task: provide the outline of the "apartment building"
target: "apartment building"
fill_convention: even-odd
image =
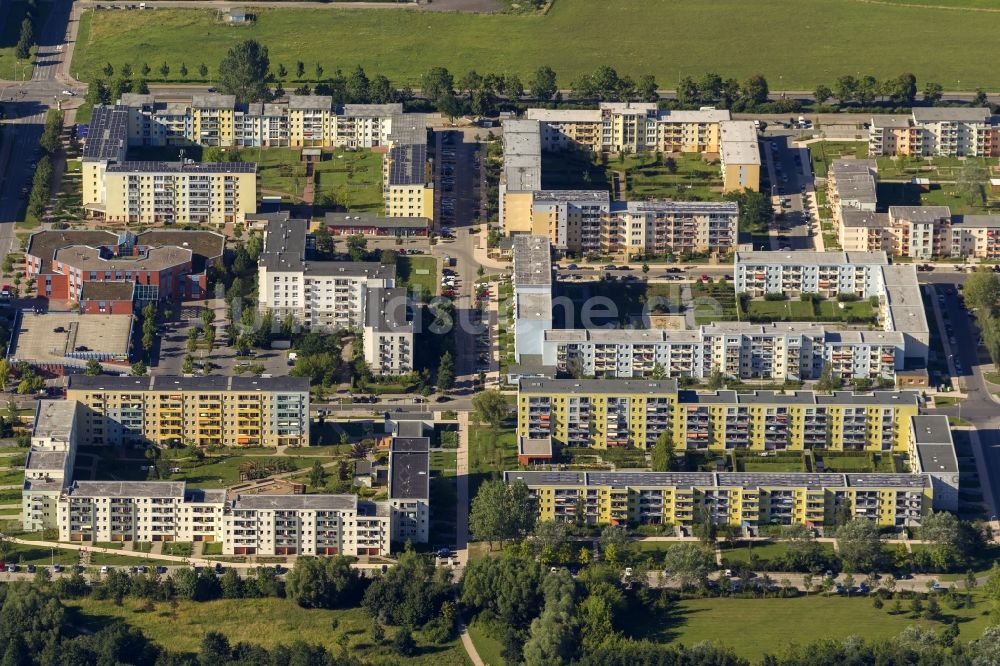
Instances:
[[[35,280],[37,296],[47,299],[96,302],[116,300],[92,295],[85,299],[85,286],[126,284],[129,306],[134,299],[139,301],[205,298],[207,288],[206,268],[221,263],[225,245],[225,237],[217,232],[197,230],[180,231],[152,230],[139,233],[90,230],[46,230],[33,233],[29,238],[25,254],[25,274]]]
[[[873,156],[918,156],[993,157],[1000,156],[1000,130],[989,108],[930,108],[914,108],[911,115],[872,116],[869,130],[869,154]]]
[[[258,304],[261,311],[270,310],[278,321],[290,316],[302,327],[319,330],[355,329],[363,332],[365,361],[373,368],[389,374],[402,374],[413,369],[414,331],[405,291],[395,288],[395,266],[372,262],[327,261],[307,259],[307,221],[276,214],[268,220],[264,230],[264,247],[258,261]]]
[[[869,330],[835,323],[783,322],[768,324],[723,320],[691,329],[553,328],[553,284],[550,267],[550,244],[545,236],[517,236],[514,243],[515,361],[522,366],[547,369],[547,374],[563,373],[575,376],[607,378],[633,378],[657,375],[706,379],[715,371],[741,379],[767,379],[784,382],[817,379],[825,366],[846,381],[861,379],[889,382],[906,367],[925,367],[929,333],[913,265],[888,266],[884,253],[737,252],[735,266],[735,293],[758,296],[773,292],[794,295],[816,293],[830,298],[842,294],[878,300],[879,330]]]
[[[959,512],[959,468],[952,435],[947,415],[919,415],[913,417],[910,431],[909,450],[910,472],[925,475],[929,478],[933,492],[935,507],[946,511]]]
[[[39,400],[36,409],[30,446],[25,465],[25,477],[22,489],[22,524],[25,531],[38,531],[55,527],[57,523],[57,501],[64,486],[71,480],[78,443],[78,406],[76,402],[60,400]]]
[[[76,481],[64,490],[58,501],[59,540],[67,542],[161,542],[180,541],[222,542],[224,555],[381,555],[390,553],[391,514],[387,504],[360,501],[356,495],[273,495],[265,494],[228,496],[225,490],[188,489],[184,482],[146,482]]]
[[[877,206],[877,191],[878,175],[876,160],[857,160],[839,159],[832,162],[828,171],[827,180],[828,201],[833,213],[834,223],[841,224],[845,210],[852,209],[868,213],[875,213]]]
[[[429,525],[430,439],[424,436],[414,437],[395,436],[390,443],[389,455],[388,502],[392,512],[392,541],[398,543],[427,543],[429,539]]]
[[[393,143],[383,159],[383,188],[385,203],[385,215],[389,218],[423,218],[434,220],[434,187],[427,158],[426,136],[421,127],[422,143]]]
[[[599,246],[588,249],[606,254],[640,255],[655,254],[728,253],[738,241],[739,208],[736,202],[690,202],[663,200],[633,201],[613,204],[610,213],[602,219],[599,229]]]
[[[839,231],[841,246],[849,250],[871,249],[883,251],[892,256],[899,256],[922,260],[946,257],[985,259],[1000,259],[1000,215],[953,215],[947,206],[890,206],[887,213],[870,213],[844,209]]]
[[[521,379],[518,384],[518,436],[531,440],[549,438],[558,446],[651,448],[664,432],[678,449],[778,451],[816,449],[907,452],[911,427],[910,417],[918,414],[918,395],[914,392],[880,391],[868,393],[834,392],[831,396],[807,391],[784,393],[763,390],[739,394],[735,391],[707,392],[679,391],[675,380]]]
[[[382,375],[401,375],[411,372],[414,367],[414,326],[407,314],[409,300],[405,288],[368,289],[364,314],[365,320],[363,335],[364,356],[373,372]]]
[[[845,511],[853,517],[872,520],[884,527],[918,526],[937,501],[925,476],[898,474],[646,472],[578,472],[506,471],[504,475],[506,483],[525,482],[538,505],[539,519],[590,524],[664,524],[687,525],[705,521],[737,527],[802,524],[812,527],[835,526],[837,517]]]
[[[614,237],[619,230],[614,211],[604,211],[599,193],[589,199],[580,192],[542,192],[542,153],[584,149],[596,152],[640,153],[652,151],[718,154],[721,160],[725,191],[759,190],[760,157],[755,126],[750,122],[730,120],[729,112],[710,109],[695,111],[658,110],[655,104],[605,103],[595,110],[567,110],[527,109],[525,120],[507,120],[503,124],[504,168],[501,174],[499,204],[501,226],[508,235],[519,233],[549,233],[555,247],[572,251],[599,251],[602,234]],[[623,203],[611,206],[627,209],[633,202]],[[667,206],[678,202],[647,202]],[[712,245],[706,237],[705,248]]]
[[[84,410],[78,427],[81,436],[94,445],[115,446],[150,443],[160,445],[192,443],[199,446],[309,446],[309,383],[307,378],[287,377],[256,378],[213,376],[191,377],[166,376],[126,377],[73,375],[69,377],[66,399],[80,402]]]
[[[723,121],[719,123],[720,133],[719,152],[723,177],[724,188],[725,192],[737,192],[745,190],[760,191],[760,178],[761,160],[756,127],[751,121]]]

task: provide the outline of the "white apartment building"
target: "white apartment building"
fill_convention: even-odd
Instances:
[[[326,330],[355,329],[363,332],[366,363],[374,369],[391,374],[402,374],[413,369],[414,329],[405,298],[405,290],[393,289],[395,282],[395,266],[371,262],[314,261],[306,259],[306,221],[279,215],[270,217],[265,229],[263,250],[258,261],[258,304],[261,311],[271,310],[278,322],[290,315],[305,328]]]
[[[40,400],[37,405],[30,447],[25,465],[25,479],[22,491],[22,523],[25,531],[37,531],[57,527],[57,501],[64,486],[72,477],[79,434],[77,425],[78,405],[75,401],[53,400]]]
[[[877,205],[877,189],[878,175],[876,160],[857,160],[839,159],[832,162],[827,175],[827,184],[829,203],[833,213],[834,221],[839,224],[842,218],[842,211],[846,209],[855,209],[866,212],[875,213]]]
[[[1000,155],[1000,130],[989,108],[950,108],[929,107],[914,108],[910,116],[891,116],[877,115],[872,117],[869,132],[869,154],[875,156],[909,155],[914,156],[968,156],[991,157]]]
[[[800,252],[741,251],[736,253],[734,267],[735,293],[744,293],[752,297],[759,297],[769,293],[797,296],[806,293],[818,294],[825,298],[834,297],[840,294],[849,294],[862,298],[867,298],[881,294],[882,279],[882,267],[889,263],[885,252]]]
[[[390,444],[389,457],[389,474],[388,503],[392,511],[392,541],[399,543],[411,542],[416,543],[426,543],[429,539],[429,484],[430,480],[429,455],[430,442],[428,437],[412,437],[394,436]]]
[[[414,360],[414,327],[407,315],[409,301],[405,288],[377,288],[368,291],[365,312],[365,324],[363,330],[364,355],[374,373],[384,375],[401,375],[412,371]]]
[[[609,217],[601,222],[599,251],[610,253],[645,254],[729,252],[738,240],[739,209],[737,202],[695,202],[654,200],[650,201],[634,201],[613,205]]]
[[[875,213],[844,209],[839,229],[840,245],[847,250],[881,250],[892,256],[902,256],[922,260],[944,257],[986,259],[1000,259],[1000,215],[953,215],[947,206],[890,206],[887,213]]]

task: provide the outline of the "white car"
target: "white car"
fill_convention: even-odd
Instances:
[[[76,96],[76,93],[70,90],[67,89],[62,91],[62,94],[73,97]]]
[[[102,574],[107,574],[109,571],[109,567],[106,565],[105,565],[101,567],[100,572]]]

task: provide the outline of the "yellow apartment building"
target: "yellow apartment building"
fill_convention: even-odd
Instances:
[[[663,524],[686,525],[704,522],[741,527],[774,524],[803,524],[813,527],[833,526],[839,514],[871,520],[884,527],[917,526],[934,505],[931,486],[926,475],[912,474],[771,473],[599,471],[519,471],[504,472],[506,483],[524,482],[537,503],[540,520],[594,524]]]
[[[614,447],[651,448],[662,433],[667,433],[677,449],[776,451],[824,448],[837,451],[907,452],[910,438],[910,417],[918,414],[918,394],[908,391],[877,391],[870,393],[837,392],[827,395],[806,391],[784,393],[757,391],[747,393],[679,391],[675,380],[632,380],[520,379],[518,395],[518,436],[530,439],[551,438],[557,445],[602,448]]]
[[[84,409],[80,432],[85,441],[98,445],[119,446],[133,444],[194,444],[200,446],[248,447],[253,446],[309,446],[309,379],[292,377],[254,378],[214,376],[192,377],[165,376],[145,377],[74,376],[70,376],[66,399],[79,401]]]

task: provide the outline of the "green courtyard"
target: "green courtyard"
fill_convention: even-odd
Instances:
[[[762,72],[774,88],[809,89],[821,82],[831,86],[839,75],[861,73],[886,78],[913,71],[921,82],[938,81],[947,89],[1000,88],[1000,70],[994,66],[1000,47],[994,37],[1000,24],[1000,14],[957,10],[953,7],[975,7],[986,0],[952,0],[922,4],[844,0],[759,0],[749,12],[743,0],[678,0],[602,2],[598,0],[557,0],[545,15],[478,14],[395,10],[285,9],[255,9],[256,21],[251,25],[228,27],[214,10],[160,9],[146,12],[88,11],[82,17],[73,69],[83,81],[93,80],[107,61],[118,67],[129,62],[137,72],[145,61],[156,70],[163,61],[170,67],[169,80],[181,82],[180,65],[186,64],[193,78],[199,64],[206,63],[211,79],[228,48],[242,39],[255,38],[269,48],[273,68],[282,63],[291,71],[298,60],[304,61],[308,77],[313,78],[315,62],[330,73],[363,65],[371,76],[382,73],[398,85],[418,85],[421,75],[434,66],[443,66],[454,72],[476,71],[518,74],[525,82],[541,64],[554,68],[564,89],[578,75],[608,64],[635,78],[650,72],[670,88],[682,76],[698,77],[711,70],[740,79]],[[725,40],[718,39],[719,26],[728,24],[739,16],[739,29],[730,31]],[[794,42],[804,46],[790,59],[789,19],[794,18]],[[662,41],[664,26],[684,26],[669,32],[670,49],[655,47]],[[598,48],[613,34],[630,36],[628,40],[615,39],[614,48]],[[976,49],[955,49],[958,44],[976,44]]]
[[[777,300],[754,299],[748,302],[747,313],[749,320],[761,322],[782,321],[806,321],[843,322],[871,324],[877,323],[878,316],[876,308],[868,300],[846,301],[819,299],[814,301],[793,299]]]

